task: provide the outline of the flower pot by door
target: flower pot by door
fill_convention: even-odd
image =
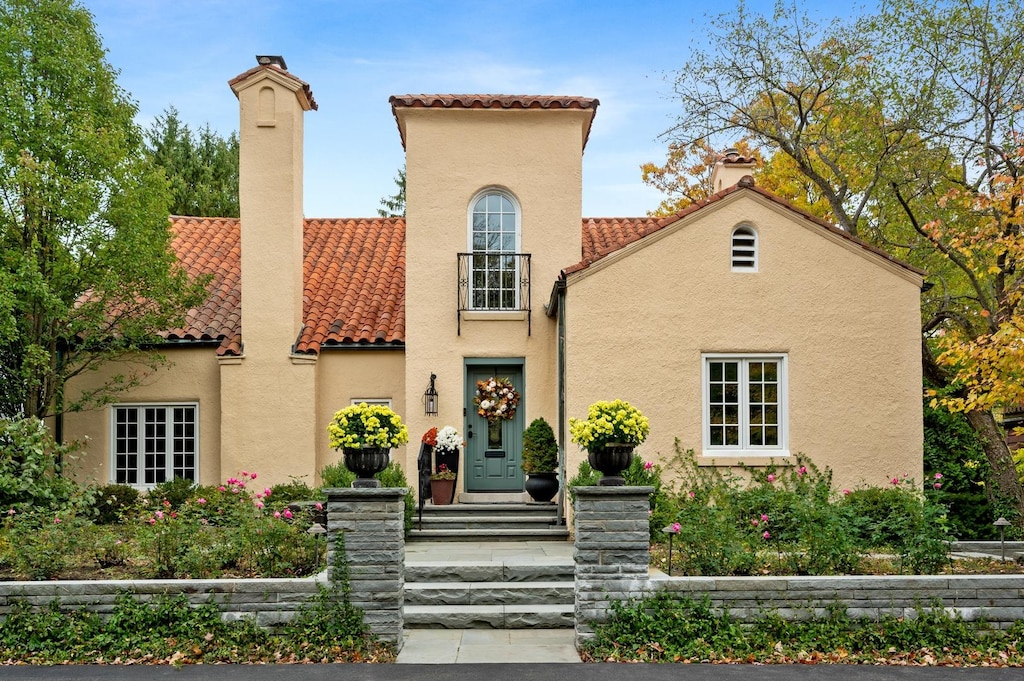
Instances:
[[[344,448],[343,453],[345,466],[357,475],[357,479],[352,482],[352,488],[371,488],[380,487],[380,482],[373,477],[387,467],[390,461],[390,448]]]
[[[460,451],[458,448],[454,449],[435,448],[435,459],[436,469],[440,469],[443,464],[447,470],[456,473],[456,480],[452,482],[450,495],[447,503],[454,503],[455,485],[458,479],[458,475],[460,460]]]
[[[602,448],[598,448],[588,451],[588,463],[596,470],[600,471],[603,475],[598,484],[602,486],[621,486],[625,484],[622,473],[631,463],[633,456],[634,445],[619,443],[611,443]]]
[[[453,499],[455,480],[431,480],[431,500],[433,505],[449,505]]]
[[[534,501],[539,502],[550,502],[557,493],[559,488],[559,484],[556,472],[539,472],[537,473],[529,473],[525,485],[525,489]]]

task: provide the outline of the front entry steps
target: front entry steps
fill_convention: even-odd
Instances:
[[[470,544],[463,542],[420,542],[407,544],[404,620],[407,629],[481,629],[572,628],[574,624],[574,563],[571,552],[572,544],[541,541],[489,544]]]
[[[447,505],[434,505],[428,501],[424,506],[422,516],[422,527],[418,514],[414,519],[413,528],[408,538],[409,541],[431,540],[448,541],[567,541],[569,536],[568,527],[560,521],[556,504],[527,502],[511,503],[459,503]]]

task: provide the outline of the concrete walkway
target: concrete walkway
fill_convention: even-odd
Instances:
[[[574,647],[574,629],[470,629],[466,630],[426,629],[405,630],[405,642],[396,662],[402,664],[502,663],[579,663],[580,659]]]

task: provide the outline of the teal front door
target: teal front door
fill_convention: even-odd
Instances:
[[[524,488],[524,477],[520,466],[524,426],[525,396],[522,365],[488,364],[471,364],[466,367],[465,411],[466,415],[466,454],[465,471],[467,492],[521,492]],[[508,420],[500,419],[489,422],[478,414],[473,402],[478,381],[486,381],[492,377],[507,378],[520,394],[520,402],[515,416]]]

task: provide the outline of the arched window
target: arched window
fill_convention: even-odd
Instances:
[[[475,198],[470,207],[470,224],[469,235],[471,258],[470,287],[470,309],[483,310],[520,310],[520,265],[518,255],[520,235],[520,213],[518,203],[507,193],[497,190],[487,190]]]
[[[744,225],[735,228],[732,233],[731,246],[731,266],[733,271],[757,272],[758,266],[758,238],[757,233],[752,227]]]

